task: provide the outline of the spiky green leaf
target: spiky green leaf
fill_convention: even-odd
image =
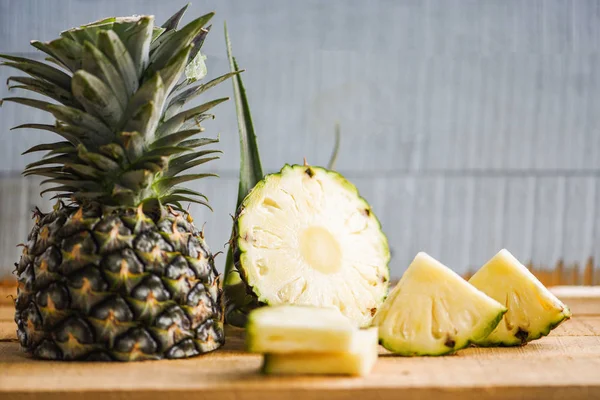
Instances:
[[[152,35],[152,42],[156,41],[165,31],[165,29],[161,27],[154,26],[153,28]],[[152,47],[152,44],[151,45]]]
[[[116,143],[110,143],[99,147],[99,151],[103,154],[111,158],[116,161],[120,161],[125,159],[126,155],[123,147]]]
[[[82,46],[73,39],[66,37],[62,37],[46,43],[38,41],[32,41],[31,44],[38,49],[58,60],[62,64],[67,67],[70,71],[74,72],[82,67],[81,59],[82,61]]]
[[[240,178],[236,208],[240,205],[242,201],[249,192],[264,176],[260,159],[257,142],[249,106],[242,80],[240,75],[236,75],[232,80],[233,84],[234,95],[240,140]],[[232,72],[240,70],[232,54],[231,44],[226,25],[225,26],[225,35],[230,68]]]
[[[66,192],[70,193],[71,192],[78,191],[80,188],[74,186],[62,185],[61,186],[57,186],[48,188],[40,192],[40,196],[42,196],[46,193],[53,192]]]
[[[340,126],[339,122],[336,122],[334,132],[335,139],[334,146],[330,159],[327,166],[327,169],[333,170],[335,166],[337,159],[341,138],[341,133]]]
[[[190,118],[183,122],[179,129],[180,130],[196,129],[200,129],[204,132],[204,128],[201,125],[203,121],[208,120],[215,119],[214,114],[203,113],[196,115],[192,118]]]
[[[177,132],[163,137],[157,140],[150,145],[150,148],[158,148],[168,146],[173,146],[180,145],[182,141],[199,133],[203,131],[200,129],[192,129],[190,130],[186,130]],[[185,148],[186,146],[181,145]]]
[[[181,112],[172,117],[160,125],[157,132],[157,137],[162,137],[180,130],[185,122],[189,120],[192,120],[196,117],[202,114],[221,103],[228,100],[228,98],[220,98],[203,104],[199,106]]]
[[[90,165],[92,165],[99,170],[110,172],[116,172],[121,169],[118,163],[107,157],[103,155],[89,151],[83,145],[79,145],[77,149],[79,158],[84,161]]]
[[[78,43],[82,45],[87,41],[96,44],[100,33],[112,29],[117,18],[113,17],[109,17],[95,22],[70,29],[61,33],[62,37],[70,38]]]
[[[51,82],[31,77],[16,76],[8,78],[7,83],[11,82],[17,82],[22,84],[9,86],[9,89],[22,89],[32,91],[48,97],[66,106],[77,108],[83,108],[74,97],[71,92],[68,91]]]
[[[178,154],[192,150],[191,148],[187,148],[180,146],[166,146],[164,147],[158,147],[146,152],[144,155],[145,158],[162,157],[169,157],[173,155]]]
[[[191,60],[195,59],[198,53],[200,52],[204,42],[209,32],[212,27],[212,25],[208,25],[210,26],[204,27],[201,29],[199,34],[194,38],[192,42],[193,46],[192,53],[191,51],[190,58]]]
[[[53,157],[39,160],[35,162],[30,163],[26,165],[25,171],[27,171],[36,167],[43,166],[45,166],[55,164],[65,164],[73,161],[74,160],[70,157],[62,155],[60,155]]]
[[[128,97],[133,95],[137,90],[139,86],[139,82],[135,64],[125,46],[116,33],[112,31],[104,31],[99,34],[97,46],[99,50],[103,52],[113,65],[119,72],[123,80]]]
[[[126,108],[129,98],[128,90],[124,90],[125,83],[121,75],[109,59],[105,56],[103,52],[87,41],[84,46],[82,67],[86,71],[100,79],[111,89],[113,94],[117,99],[123,110]]]
[[[42,167],[40,168],[30,169],[22,173],[23,176],[29,176],[33,175],[44,176],[53,178],[62,177],[66,175],[63,171],[63,167]]]
[[[200,179],[208,177],[218,177],[218,174],[208,173],[204,173],[200,174],[194,174],[182,175],[173,177],[161,178],[154,182],[153,186],[155,190],[159,193],[163,193],[167,191],[174,186],[183,183]]]
[[[45,144],[41,144],[34,146],[30,148],[21,154],[23,155],[35,152],[46,151],[67,148],[67,147],[74,148],[70,142],[66,142],[62,141],[62,142],[49,143]]]
[[[125,187],[132,190],[139,190],[148,187],[152,181],[153,175],[150,171],[142,169],[143,170],[132,170],[128,171],[121,175],[120,179],[120,183]]]
[[[74,173],[85,178],[98,179],[100,175],[99,171],[95,168],[88,165],[82,164],[71,163],[65,164],[64,168],[67,170],[71,170]]]
[[[134,161],[141,157],[144,152],[144,137],[139,132],[133,131],[122,131],[117,134],[117,138],[123,147],[125,151],[130,162]]]
[[[196,19],[189,23],[180,30],[169,36],[150,56],[150,71],[157,71],[161,69],[177,54],[183,49],[189,46],[197,35],[201,32],[202,27],[214,16],[214,13],[210,13]]]
[[[202,150],[204,151],[193,152],[195,153],[186,154],[170,160],[169,164],[170,168],[185,164],[189,162],[204,156],[211,154],[222,153],[222,151],[218,150]]]
[[[247,194],[264,176],[261,164],[256,136],[253,125],[248,102],[240,74],[232,79],[240,140],[240,175],[236,211]],[[246,308],[250,300],[246,292],[246,288],[233,264],[233,253],[230,245],[227,255],[225,266],[225,277],[224,288],[227,298],[235,299],[232,307],[228,307],[226,318],[229,322],[235,322],[235,318],[229,316],[244,315],[237,310]],[[225,23],[224,30],[228,57],[231,71],[238,71],[239,67],[232,53],[230,38]]]
[[[141,16],[137,21],[115,22],[113,29],[116,32],[127,49],[136,68],[137,76],[139,79],[148,65],[149,59],[150,44],[152,40],[152,36],[154,24],[154,16]]]
[[[73,126],[79,127],[82,129],[91,131],[91,134],[80,140],[84,143],[89,143],[98,145],[110,142],[113,136],[112,131],[98,119],[87,113],[75,108],[53,104],[38,100],[15,97],[10,97],[2,100],[18,103],[49,112],[57,119]]]
[[[187,103],[209,89],[244,71],[235,71],[223,75],[212,80],[204,84],[201,84],[177,94],[169,103],[165,112],[165,119],[167,120],[173,116]]]
[[[150,50],[150,56],[152,57],[153,54],[156,50],[163,43],[176,33],[176,31],[174,30],[169,30],[171,31],[167,31],[162,34],[151,43]]]
[[[189,195],[196,196],[206,199],[204,200],[208,200],[208,199],[205,195],[201,193],[187,188],[175,187],[168,193],[170,194],[174,194]]]
[[[42,79],[51,82],[68,91],[70,91],[70,76],[58,69],[43,63],[33,60],[21,57],[2,54],[0,54],[0,57],[12,61],[1,63],[3,64],[20,70],[34,77]]]
[[[195,148],[200,147],[211,144],[217,143],[221,140],[217,137],[216,139],[208,138],[193,139],[181,142],[180,145],[183,146],[191,148]]]
[[[81,138],[78,136],[69,132],[65,132],[62,128],[54,125],[36,124],[24,124],[11,128],[11,130],[22,129],[33,129],[50,131],[59,135],[70,142],[71,144],[76,145],[81,143]]]
[[[157,128],[166,97],[163,83],[160,74],[156,73],[150,80],[146,81],[130,100],[125,116],[126,121],[124,126],[124,130],[129,131],[136,131],[140,133],[146,143],[150,143],[154,141],[156,128]]]
[[[104,82],[88,72],[83,70],[80,70],[74,73],[72,80],[72,90],[79,103],[83,105],[87,112],[99,118],[103,121],[110,127],[116,129],[123,117],[124,109],[117,98],[114,93]]]
[[[78,188],[79,189],[84,189],[88,191],[102,191],[102,186],[98,182],[94,181],[86,180],[82,180],[74,176],[71,179],[57,178],[46,179],[40,183],[41,185],[48,184],[52,184],[65,185]]]
[[[86,130],[90,133],[81,139],[82,142],[87,145],[97,146],[111,142],[113,140],[114,136],[113,132],[100,120],[89,114],[80,110],[69,107],[56,105],[51,105],[47,108],[57,119],[66,123],[72,127],[76,127],[77,130]],[[63,127],[68,130],[69,127]]]
[[[206,206],[212,211],[213,211],[212,207],[206,201],[191,197],[181,195],[171,194],[160,198],[161,202],[165,204],[175,203],[186,202],[194,203]],[[178,207],[181,208],[181,206]]]
[[[162,175],[168,177],[174,176],[193,167],[198,166],[207,162],[221,158],[216,156],[214,157],[209,157],[197,159],[193,161],[190,161],[186,163],[182,163],[177,165],[170,165],[167,171]]]
[[[186,11],[189,6],[189,2],[179,10],[163,23],[161,27],[168,31],[172,30],[177,29],[179,23]]]
[[[166,66],[159,71],[162,80],[165,88],[165,92],[168,94],[170,93],[184,71],[186,67],[187,62],[192,46],[188,46],[183,49],[174,57],[168,62]]]

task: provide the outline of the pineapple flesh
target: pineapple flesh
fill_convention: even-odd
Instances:
[[[504,304],[508,310],[495,330],[488,336],[475,342],[481,346],[518,346],[546,335],[553,329],[571,316],[570,309],[557,298],[521,263],[507,250],[503,249],[484,265],[468,282],[474,286],[496,300]]]
[[[61,141],[34,146],[25,153],[46,152],[45,156],[27,166],[24,175],[43,176],[51,187],[43,192],[55,192],[58,203],[50,213],[35,212],[35,222],[16,269],[18,284],[15,319],[19,341],[24,351],[38,358],[56,360],[136,360],[189,357],[218,348],[224,341],[221,284],[202,231],[195,228],[181,202],[207,203],[205,196],[180,184],[211,175],[183,172],[213,159],[217,150],[198,150],[218,140],[197,137],[201,121],[209,117],[208,110],[226,99],[213,100],[191,108],[184,108],[187,102],[236,73],[229,73],[204,84],[195,84],[203,75],[203,56],[199,51],[209,29],[204,27],[213,14],[207,14],[178,29],[185,7],[161,26],[155,26],[153,16],[110,18],[63,32],[59,38],[46,43],[34,41],[32,45],[47,54],[53,65],[6,54],[4,64],[27,73],[29,77],[10,77],[15,87],[44,95],[54,102],[17,97],[3,99],[49,112],[55,118],[54,124],[26,124],[19,127],[51,131],[62,137]]]
[[[450,269],[422,251],[414,259],[375,317],[374,323],[378,326],[380,343],[387,349],[396,354],[407,356],[427,355],[434,356],[452,353],[482,339],[494,330],[506,311],[506,308],[471,285]]]
[[[347,352],[351,350],[353,338],[356,329],[355,325],[335,308],[323,308],[308,306],[281,305],[256,309],[250,313],[246,327],[246,336],[247,350],[254,353],[284,353]]]
[[[253,188],[243,201],[238,211],[234,228],[233,251],[236,268],[258,305],[264,304],[273,305],[290,304],[335,307],[359,326],[368,326],[387,294],[389,275],[388,264],[390,256],[387,240],[370,206],[358,193],[355,187],[338,173],[319,167],[296,165],[286,165],[279,173],[268,175]]]
[[[293,353],[287,354],[273,353],[265,354],[262,369],[263,373],[267,374],[286,375],[290,374],[299,375],[340,375],[367,376],[377,361],[378,355],[378,339],[377,328],[370,328],[355,331],[350,349],[344,352],[334,352],[330,351],[325,353]]]

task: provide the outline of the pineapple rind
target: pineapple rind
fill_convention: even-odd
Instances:
[[[425,253],[419,253],[395,288],[391,292],[384,305],[376,316],[374,322],[379,328],[379,336],[380,344],[393,353],[405,356],[438,356],[453,353],[486,336],[496,328],[507,308],[470,285],[454,272]]]
[[[181,215],[165,214],[149,219],[137,210],[84,210],[60,204],[51,214],[39,215],[17,268],[18,284],[15,319],[19,341],[24,351],[38,358],[57,360],[87,360],[94,359],[128,361],[151,359],[190,357],[216,349],[224,343],[222,293],[213,257],[201,233]],[[105,245],[110,239],[100,236],[93,240],[89,232],[122,232],[110,246]],[[137,223],[144,220],[144,227]]]
[[[286,164],[279,173],[268,175],[254,187],[246,197],[237,212],[233,239],[235,266],[246,286],[250,295],[255,298],[253,307],[264,305],[276,305],[288,303],[321,306],[334,306],[340,308],[344,314],[354,320],[361,326],[368,326],[377,310],[386,298],[389,284],[389,270],[388,265],[390,257],[387,239],[381,229],[381,224],[372,211],[368,202],[359,195],[355,186],[338,173],[319,167]],[[370,282],[372,289],[369,296],[364,295],[352,301],[342,301],[329,294],[325,293],[321,296],[308,296],[297,298],[283,299],[266,286],[263,279],[259,278],[252,270],[256,268],[254,256],[252,254],[253,246],[251,233],[253,228],[253,213],[260,202],[269,195],[270,187],[284,179],[303,179],[305,174],[311,177],[316,176],[320,179],[327,180],[326,184],[334,186],[338,190],[358,207],[366,212],[366,216],[373,252],[378,255],[371,268],[376,271],[378,281]],[[279,268],[284,262],[272,263],[268,268]],[[328,276],[317,274],[317,280],[325,282]],[[303,210],[298,209],[295,211],[302,217]],[[345,280],[346,284],[358,280]],[[337,281],[333,287],[344,281]]]
[[[570,309],[540,283],[538,279],[507,250],[503,249],[485,264],[469,281],[473,285],[493,298],[504,304],[508,309],[501,322],[494,331],[484,338],[477,340],[476,344],[483,347],[498,346],[506,347],[523,345],[530,341],[535,340],[547,335],[555,328],[571,316]],[[518,306],[512,306],[508,299],[515,295],[519,302]],[[506,326],[511,324],[511,330]]]

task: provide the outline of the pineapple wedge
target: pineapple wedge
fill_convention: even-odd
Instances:
[[[554,295],[522,264],[507,250],[503,249],[484,265],[469,281],[474,286],[496,300],[504,304],[508,309],[502,321],[490,335],[475,342],[479,345],[484,346],[511,346],[522,345],[546,335],[554,328],[571,316],[570,310]]]
[[[275,353],[265,354],[262,371],[267,374],[288,374],[311,375],[342,375],[365,376],[371,371],[378,357],[378,337],[377,328],[371,328],[360,330],[354,330],[351,348],[348,352],[306,353],[277,354]]]
[[[264,307],[253,310],[249,315],[246,327],[246,344],[248,352],[259,353],[314,353],[349,352],[352,348],[355,333],[358,329],[356,325],[334,308],[324,308],[307,306],[283,305],[279,306]]]
[[[441,355],[454,352],[484,338],[493,331],[506,311],[506,308],[471,285],[450,269],[424,252],[420,252],[415,258],[380,310],[376,315],[374,321],[378,326],[380,343],[387,349],[394,353],[405,356],[426,355]]]

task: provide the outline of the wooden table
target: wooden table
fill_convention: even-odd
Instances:
[[[374,370],[367,378],[329,377],[266,377],[258,374],[262,357],[242,352],[243,334],[241,330],[229,330],[227,344],[224,349],[208,355],[186,360],[133,363],[61,363],[37,361],[25,357],[19,350],[10,306],[0,306],[0,399],[96,399],[141,399],[146,398],[169,399],[262,399],[360,399],[456,399],[465,400],[542,398],[547,399],[571,399],[600,398],[600,288],[584,290],[568,288],[558,292],[565,302],[571,306],[575,316],[546,337],[521,348],[465,349],[452,356],[432,358],[402,358],[389,355],[383,350]]]

